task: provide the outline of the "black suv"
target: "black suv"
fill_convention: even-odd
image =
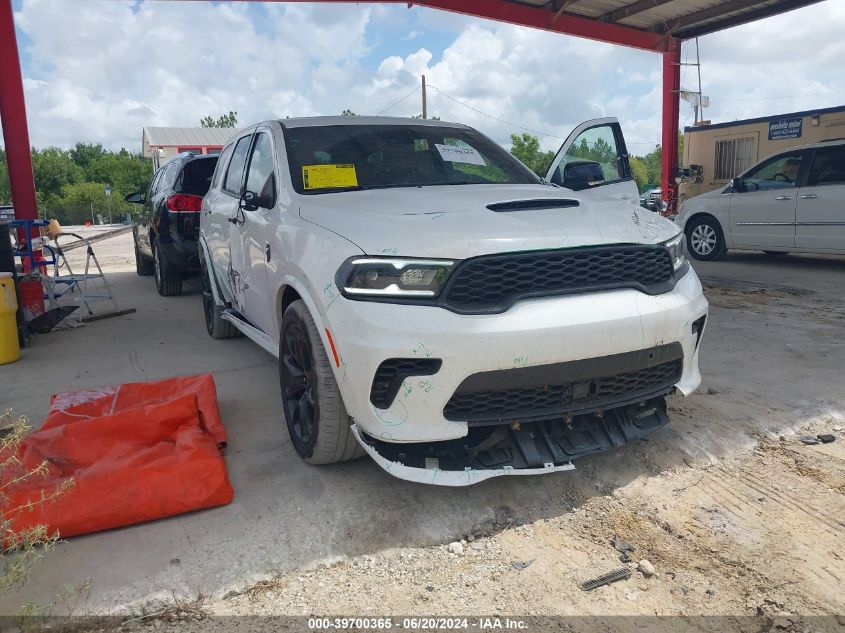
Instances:
[[[199,219],[203,197],[207,192],[218,159],[218,155],[199,155],[191,153],[182,153],[171,159],[156,171],[146,192],[136,192],[125,197],[127,201],[143,205],[143,210],[133,225],[134,248],[138,275],[145,276],[155,273],[156,287],[161,296],[181,295],[183,280],[185,276],[199,271],[197,242],[199,233]]]

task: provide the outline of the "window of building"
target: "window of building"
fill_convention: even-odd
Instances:
[[[198,154],[202,154],[202,147],[198,146],[178,146],[177,149],[177,153],[190,152]]]
[[[206,146],[205,151],[206,155],[213,155],[220,154],[222,150],[222,146]]]
[[[715,180],[728,180],[742,173],[752,166],[756,156],[755,137],[746,137],[716,141],[714,177]]]

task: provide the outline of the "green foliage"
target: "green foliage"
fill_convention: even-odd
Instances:
[[[347,108],[342,111],[341,116],[357,116],[357,114],[350,109]]]
[[[652,182],[648,180],[648,168],[645,162],[642,158],[635,156],[630,156],[629,160],[631,171],[637,185],[639,192],[643,191],[647,183]]]
[[[436,116],[431,116],[427,118],[427,120],[436,121],[440,121],[441,119],[440,117],[435,115]],[[416,119],[422,119],[422,114],[418,114],[416,115],[412,115],[411,118]]]
[[[200,123],[203,128],[235,128],[237,124],[237,111],[230,111],[229,113],[221,115],[216,120],[210,115],[201,119]]]
[[[31,150],[39,213],[43,217],[57,218],[62,224],[76,224],[91,218],[91,207],[107,218],[109,201],[105,195],[105,186],[112,187],[111,206],[113,218],[119,218],[125,213],[137,213],[139,206],[124,202],[124,196],[146,188],[152,174],[151,160],[123,149],[114,152],[104,149],[101,144],[77,143],[73,149],[68,150],[52,147]],[[0,149],[0,204],[12,204],[5,151]]]
[[[603,138],[599,138],[591,145],[589,145],[586,138],[583,138],[579,144],[573,144],[566,152],[567,157],[570,157],[597,162],[603,165],[616,165],[617,159],[616,148]]]
[[[539,176],[544,178],[547,173],[555,154],[551,151],[544,152],[540,150],[539,139],[535,136],[528,133],[524,133],[521,135],[512,134],[511,137],[512,146],[510,152]]]
[[[11,196],[8,171],[5,149],[0,148],[0,205],[6,205],[11,204]]]

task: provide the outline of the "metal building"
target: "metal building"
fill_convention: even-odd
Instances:
[[[182,152],[191,151],[201,154],[212,154],[219,153],[228,140],[234,135],[238,134],[241,130],[230,128],[208,128],[200,127],[196,128],[178,127],[143,127],[141,150],[143,156],[152,158],[155,169],[171,157]]]

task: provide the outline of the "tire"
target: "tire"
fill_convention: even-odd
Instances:
[[[169,264],[162,254],[158,241],[153,246],[154,258],[154,271],[156,282],[157,291],[162,296],[174,296],[182,294],[182,271]]]
[[[279,373],[284,416],[293,445],[298,454],[309,464],[329,464],[351,460],[362,456],[364,452],[351,431],[351,419],[347,412],[324,347],[315,323],[302,300],[296,300],[288,307],[283,316],[280,334]]]
[[[789,252],[781,251],[763,251],[766,255],[770,256],[777,257],[785,256],[789,254]]]
[[[222,319],[223,308],[219,306],[215,303],[211,285],[211,279],[202,252],[200,252],[202,302],[205,322],[207,331],[210,336],[215,339],[224,339],[235,338],[240,335],[240,331],[230,322]]]
[[[134,251],[136,263],[136,273],[140,276],[148,276],[154,274],[154,263],[151,261],[143,257],[138,247],[137,243],[133,239],[134,245]]]
[[[710,216],[700,216],[688,224],[686,228],[687,248],[693,258],[703,261],[711,261],[719,259],[725,254],[726,250],[724,235],[720,225],[716,219]]]

